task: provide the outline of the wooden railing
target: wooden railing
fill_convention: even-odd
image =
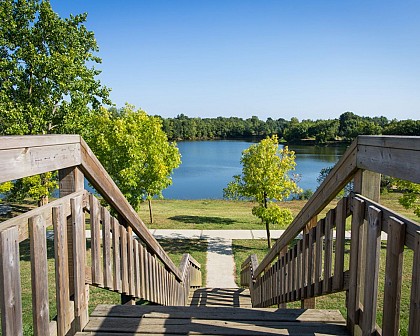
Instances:
[[[30,239],[33,335],[70,335],[82,330],[88,320],[89,285],[120,293],[122,303],[129,304],[140,299],[163,305],[186,305],[190,287],[201,286],[200,264],[186,253],[179,268],[175,266],[164,250],[148,230],[83,140],[78,136],[33,136],[29,137],[0,137],[0,183],[55,170],[59,170],[60,198],[46,205],[0,223],[0,302],[2,335],[23,335],[22,312],[22,294],[20,268],[20,243]],[[47,254],[48,250],[47,227],[52,227],[54,247],[55,273],[53,281],[56,288],[56,318],[50,319],[49,279]],[[112,216],[108,208],[101,205],[98,199],[84,189],[84,176],[101,195],[117,216]],[[86,222],[90,223],[90,230],[86,231]],[[90,239],[86,239],[86,232],[90,233]]]
[[[301,300],[303,309],[313,307],[315,297],[345,290],[347,294],[347,324],[351,333],[397,335],[400,327],[400,305],[403,257],[405,248],[413,250],[412,277],[408,335],[420,335],[420,227],[418,223],[402,216],[379,203],[380,173],[414,182],[420,184],[420,137],[359,136],[352,144],[335,167],[259,265],[256,256],[251,256],[242,264],[241,277],[242,284],[250,287],[253,307],[267,307],[273,305],[284,307],[286,303]],[[382,326],[377,326],[379,264],[382,232],[387,233]],[[335,208],[329,210],[324,218],[316,220],[319,214],[351,179],[354,185],[352,194],[340,200]],[[345,263],[345,234],[346,220],[351,217],[350,261]]]

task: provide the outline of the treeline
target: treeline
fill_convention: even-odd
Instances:
[[[226,139],[270,136],[276,133],[279,138],[292,143],[310,139],[320,144],[338,140],[345,141],[350,141],[358,135],[420,135],[420,120],[389,120],[385,117],[367,117],[359,116],[351,112],[344,112],[338,119],[318,120],[305,119],[300,121],[294,117],[288,120],[282,118],[278,119],[269,118],[264,121],[255,116],[245,119],[236,117],[198,118],[191,118],[182,114],[174,118],[162,118],[163,129],[170,140],[193,140],[216,139]]]

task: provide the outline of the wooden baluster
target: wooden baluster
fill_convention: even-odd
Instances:
[[[332,273],[333,236],[333,223],[335,216],[335,210],[331,209],[327,214],[325,222],[325,235],[324,264],[323,287],[323,293],[330,293],[332,289],[331,277]]]
[[[308,234],[304,232],[303,234],[302,245],[302,264],[301,285],[301,308],[305,308],[305,300],[303,299],[307,298],[307,290],[308,268],[308,264],[309,236]]]
[[[113,290],[112,264],[111,261],[111,233],[110,214],[108,210],[104,207],[102,207],[102,211],[101,215],[102,219],[103,235],[102,233],[103,239],[103,249],[104,279],[104,287]]]
[[[146,298],[146,274],[147,266],[146,268],[145,254],[146,252],[142,245],[139,243],[140,263],[140,297],[144,299]]]
[[[121,258],[120,263],[121,261],[121,269],[122,289],[122,293],[126,295],[129,295],[129,287],[128,272],[127,241],[127,232],[123,225],[119,225],[120,231],[120,242]],[[127,302],[122,302],[125,303]]]
[[[322,259],[323,243],[323,230],[325,226],[325,220],[324,218],[317,222],[319,223],[318,224],[316,228],[314,228],[316,231],[316,237],[315,260],[315,276],[314,295],[320,295],[322,292],[321,283],[320,283],[322,272],[322,267],[323,263]]]
[[[347,210],[346,206],[347,202],[345,197],[338,202],[336,210],[336,214],[335,218],[336,224],[336,241],[334,271],[332,290],[341,290],[344,285],[344,265],[345,243],[345,234],[346,216]]]
[[[88,321],[88,285],[86,289],[85,280],[86,252],[85,223],[85,219],[82,204],[82,196],[70,199],[72,212],[73,232],[74,279],[75,323],[75,327],[76,331],[82,331]]]
[[[3,293],[0,297],[0,306],[2,326],[2,335],[7,336],[23,335],[22,316],[21,285],[19,258],[19,235],[17,227],[12,227],[1,232],[0,233],[0,293]]]
[[[112,237],[113,259],[113,272],[114,286],[114,290],[122,293],[121,269],[120,236],[120,226],[117,220],[113,216],[111,219],[113,232]]]
[[[70,304],[69,285],[68,251],[67,238],[67,220],[64,214],[62,206],[52,208],[52,217],[54,232],[55,265],[56,287],[57,322],[57,330],[58,336],[65,336],[70,329],[72,319],[70,311],[74,314],[73,308]]]
[[[353,209],[351,229],[350,267],[349,270],[350,270],[349,289],[347,309],[347,324],[352,333],[354,330],[354,326],[359,323],[360,290],[360,278],[359,265],[361,245],[363,237],[360,236],[361,227],[364,221],[364,216],[365,202],[356,197],[353,200]]]
[[[364,299],[363,320],[362,329],[363,335],[372,335],[376,330],[377,295],[379,268],[380,245],[381,241],[381,224],[382,220],[381,215],[381,210],[371,206],[368,209],[368,226],[366,242],[366,259],[364,285]]]
[[[297,255],[296,268],[297,266],[296,275],[296,300],[300,300],[302,296],[301,295],[301,287],[303,275],[302,274],[302,257],[303,243],[303,239],[300,239],[297,244],[297,249],[296,253]]]
[[[129,289],[128,291],[130,296],[135,296],[135,281],[134,274],[135,276],[134,269],[134,258],[133,251],[134,253],[133,246],[133,234],[132,229],[131,227],[127,227],[127,249],[128,253],[127,257],[128,265],[128,279]]]
[[[413,257],[412,280],[411,287],[410,306],[409,329],[408,335],[420,335],[420,231],[417,231],[414,238],[414,253]]]
[[[42,216],[39,215],[29,218],[30,256],[31,254],[31,273],[32,295],[32,305],[33,327],[34,335],[41,335],[39,336],[49,335],[49,312],[48,281],[47,249],[46,240],[46,224],[45,220]]]
[[[403,263],[403,258],[405,234],[405,224],[399,220],[391,216],[388,221],[388,228],[387,249],[385,274],[383,312],[383,323],[382,328],[384,336],[391,335],[398,335],[399,331],[400,311],[401,287]]]
[[[306,254],[307,252],[307,267],[306,276],[307,274],[306,280],[307,284],[306,285],[305,299],[301,301],[301,307],[305,309],[314,309],[316,304],[316,300],[313,296],[314,294],[314,290],[313,285],[314,281],[315,259],[313,246],[314,244],[314,238],[315,233],[312,229],[317,225],[317,216],[313,216],[305,228],[303,233],[308,233],[307,249]]]
[[[135,283],[135,296],[138,298],[142,297],[141,296],[140,283],[140,255],[139,242],[135,239],[133,239],[134,255],[134,263]]]
[[[103,273],[102,269],[101,246],[100,218],[100,213],[98,201],[93,194],[89,194],[90,212],[90,218],[91,240],[91,248],[92,270],[92,283],[101,287],[103,286]]]

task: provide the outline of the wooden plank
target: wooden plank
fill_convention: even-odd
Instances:
[[[120,233],[120,250],[121,252],[120,257],[121,269],[122,289],[122,293],[127,294],[129,294],[129,285],[128,264],[128,258],[127,254],[128,250],[127,245],[127,232],[123,225],[119,225]]]
[[[335,220],[336,226],[336,232],[335,253],[334,274],[332,286],[332,290],[342,290],[344,283],[344,266],[345,244],[345,235],[346,215],[347,211],[346,206],[347,202],[345,198],[343,198],[337,204]]]
[[[58,170],[59,184],[59,194],[60,198],[67,196],[76,192],[84,190],[84,176],[80,169],[76,167],[71,167],[67,168]],[[69,280],[69,287],[70,295],[74,295],[74,261],[73,252],[74,248],[73,239],[73,225],[71,215],[70,213],[67,217],[67,232],[68,254]],[[63,204],[65,205],[70,204],[70,210],[71,208],[71,199],[67,202]],[[50,222],[47,218],[45,219]]]
[[[364,221],[364,216],[365,202],[359,198],[355,197],[353,200],[353,213],[352,218],[351,233],[350,264],[350,271],[349,290],[347,308],[347,317],[348,315],[347,324],[352,332],[354,329],[354,325],[359,323],[359,307],[360,303],[359,294],[360,281],[358,276],[359,272],[359,243],[361,238],[359,236],[359,230]]]
[[[128,275],[129,293],[131,296],[135,296],[135,286],[134,259],[134,254],[133,256],[134,251],[133,244],[133,232],[131,227],[127,227],[127,249],[128,255],[127,253],[128,269]]]
[[[145,251],[142,245],[139,242],[139,249],[140,267],[140,271],[139,269],[140,275],[140,297],[144,299],[145,297],[146,299],[146,266],[145,255]]]
[[[388,223],[389,218],[393,217],[402,222],[405,223],[406,227],[405,239],[404,244],[411,249],[414,250],[416,245],[415,240],[416,242],[416,237],[418,229],[418,223],[395,212],[390,209],[367,198],[361,195],[357,194],[354,196],[363,200],[366,204],[366,206],[373,206],[381,210],[383,214],[383,221],[382,230],[388,233],[389,221]]]
[[[20,275],[18,230],[17,227],[12,227],[0,232],[0,305],[1,317],[2,335],[7,336],[23,335],[22,316],[21,285]]]
[[[14,227],[18,227],[19,239],[19,243],[29,238],[28,225],[28,219],[34,216],[39,215],[45,218],[46,222],[52,222],[52,208],[58,206],[63,205],[63,210],[66,216],[70,216],[71,212],[70,207],[70,198],[75,197],[79,195],[84,195],[84,197],[86,193],[83,189],[83,191],[79,191],[59,199],[53,201],[47,204],[12,218],[0,223],[0,231],[3,231],[9,228]]]
[[[302,279],[304,279],[304,277],[302,267],[302,259],[303,243],[303,239],[302,239],[297,242],[297,260],[296,265],[297,269],[296,278],[296,300],[300,300],[302,296],[302,292],[301,289],[303,288],[302,283]]]
[[[82,331],[88,321],[88,301],[87,292],[85,286],[85,276],[86,254],[85,222],[85,220],[82,204],[82,196],[70,199],[72,212],[73,233],[74,279],[74,291],[75,313],[75,331]]]
[[[321,219],[318,223],[317,227],[313,229],[316,230],[316,237],[315,260],[315,276],[314,295],[320,295],[322,291],[321,285],[322,267],[323,263],[322,259],[323,241],[323,228],[325,225],[325,219]]]
[[[313,287],[315,273],[315,269],[314,264],[315,264],[314,241],[314,235],[316,234],[315,230],[317,230],[314,228],[309,231],[308,235],[309,239],[308,252],[308,268],[307,287],[306,298],[310,298],[314,296],[314,285]]]
[[[113,260],[113,286],[115,291],[122,292],[121,270],[121,266],[120,241],[120,230],[118,222],[114,217],[111,218],[112,232],[112,238]]]
[[[420,231],[417,231],[415,242],[414,254],[413,256],[412,279],[411,287],[410,306],[409,328],[408,335],[420,335]]]
[[[261,262],[255,273],[258,275],[274,260],[281,250],[286,245],[300,233],[309,221],[312,218],[319,214],[353,177],[357,169],[356,163],[357,147],[357,138],[349,147],[321,185],[295,218],[282,235],[277,241]]]
[[[59,145],[80,143],[80,135],[49,134],[47,135],[27,135],[19,136],[21,135],[3,136],[0,137],[0,151],[11,149],[24,149],[28,147],[45,147]]]
[[[144,274],[145,294],[145,296],[146,300],[151,301],[151,290],[150,271],[150,256],[149,252],[145,249],[144,250]]]
[[[0,177],[0,183],[1,183],[18,179],[25,177],[80,165],[81,161],[80,147],[80,143],[73,143],[69,144],[59,144],[52,146],[33,147],[33,145],[26,147],[0,150],[0,170],[2,173]]]
[[[179,271],[172,261],[139,217],[136,211],[131,206],[94,154],[83,139],[81,139],[81,155],[82,161],[81,168],[94,188],[103,196],[107,203],[111,205],[127,222],[134,232],[163,263],[180,279]]]
[[[167,320],[158,319],[154,320],[146,319],[143,320],[130,318],[111,318],[93,317],[85,331],[97,332],[95,331],[110,332],[123,332],[132,334],[152,334],[156,333],[163,334],[169,332],[184,335],[216,335],[220,334],[225,335],[237,335],[248,336],[276,334],[283,335],[293,334],[300,335],[314,335],[314,329],[317,334],[344,335],[348,334],[343,325],[319,323],[284,322],[270,321],[265,322],[260,321],[256,325],[253,320],[248,322],[244,321],[237,322],[233,321],[214,321],[210,319],[204,320],[199,319],[189,321],[184,319],[180,320],[171,319]]]
[[[112,274],[113,272],[112,268],[111,245],[112,238],[111,237],[111,220],[109,211],[105,207],[101,207],[102,226],[103,230],[102,229],[103,243],[103,251],[104,287],[113,290],[113,278]]]
[[[70,304],[69,284],[68,261],[67,230],[67,220],[64,214],[63,207],[59,206],[52,209],[53,216],[54,238],[55,260],[56,292],[57,320],[57,332],[58,336],[65,336],[71,327],[71,317],[67,310],[74,308]]]
[[[48,275],[47,255],[46,234],[46,224],[45,219],[41,216],[35,216],[29,219],[30,244],[31,266],[32,303],[33,329],[34,335],[41,335],[39,336],[49,335],[49,316]]]
[[[104,284],[103,272],[102,267],[101,246],[100,215],[100,211],[98,201],[94,195],[90,193],[89,197],[90,209],[91,243],[92,274],[92,283],[102,287]]]
[[[309,240],[309,236],[307,233],[303,233],[302,244],[303,244],[302,257],[302,267],[301,288],[301,297],[302,299],[307,297],[306,291],[308,291],[304,288],[307,286],[308,272],[308,252]],[[302,300],[301,305],[302,309],[307,307],[304,307],[304,300]]]
[[[328,293],[332,291],[332,284],[330,280],[332,274],[333,242],[333,223],[335,216],[335,210],[331,209],[327,214],[325,224],[325,236],[324,240],[325,244],[324,249],[324,260],[323,289],[323,293]]]
[[[135,239],[133,239],[134,259],[134,269],[133,269],[135,276],[135,297],[139,298],[141,297],[140,284],[140,259],[139,242]]]
[[[368,209],[368,226],[366,242],[366,260],[364,286],[364,304],[362,326],[363,335],[370,335],[376,331],[377,294],[378,286],[379,266],[381,227],[381,211],[378,209],[371,206]]]
[[[420,183],[420,172],[418,168],[420,165],[420,153],[419,149],[413,150],[390,148],[375,146],[358,145],[359,150],[357,156],[357,166],[360,168],[372,171],[389,176],[390,176],[417,183]],[[416,143],[419,143],[418,138]]]
[[[386,265],[385,272],[383,312],[383,321],[382,328],[384,336],[389,335],[398,335],[399,331],[400,310],[401,288],[403,261],[405,227],[404,223],[392,217],[390,224],[387,245]]]

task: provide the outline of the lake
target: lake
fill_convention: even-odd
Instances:
[[[168,199],[222,199],[223,195],[223,190],[232,179],[233,175],[240,174],[242,169],[240,161],[242,151],[250,146],[253,143],[241,140],[220,140],[216,141],[184,141],[177,143],[182,156],[182,164],[174,172],[173,177],[173,184],[163,192],[164,197]],[[297,167],[294,173],[300,174],[301,178],[298,184],[302,189],[312,189],[314,192],[319,184],[315,181],[321,169],[327,167],[334,165],[345,151],[345,147],[324,147],[291,145],[289,149],[295,151]]]

